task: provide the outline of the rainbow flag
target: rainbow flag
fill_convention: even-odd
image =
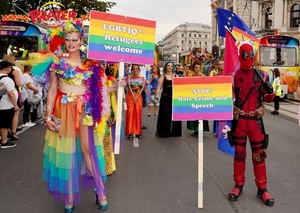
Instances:
[[[232,76],[216,76],[214,77],[182,77],[173,79],[173,89],[172,112],[172,116],[173,120],[187,120],[232,120],[233,116],[232,109],[233,109],[232,98]]]
[[[256,37],[251,35],[244,31],[236,27],[234,27],[231,33],[234,37],[237,42],[241,42],[247,40],[251,40],[253,43],[255,53],[255,55],[258,49],[258,47],[260,43],[260,39],[256,38]]]
[[[90,22],[88,42],[88,58],[93,59],[120,62],[126,62],[142,64],[154,64],[155,39],[156,29],[156,21],[142,19],[131,17],[112,14],[96,11],[91,11],[90,16]]]

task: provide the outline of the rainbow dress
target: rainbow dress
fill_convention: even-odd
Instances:
[[[53,115],[61,120],[60,128],[58,132],[47,130],[45,137],[43,172],[43,180],[48,184],[48,192],[55,197],[55,201],[66,201],[70,195],[74,195],[74,202],[80,203],[80,189],[89,187],[94,188],[95,186],[100,201],[105,194],[104,184],[106,180],[103,150],[103,137],[109,109],[106,90],[103,83],[104,73],[99,62],[83,58],[81,67],[66,63],[64,58],[57,62],[53,62],[50,67],[50,71],[55,72],[57,77],[67,83],[73,85],[84,85],[87,89],[83,95],[74,95],[71,93],[66,94],[58,90],[54,105]],[[80,125],[87,126],[88,136],[88,146],[92,168],[92,176],[85,163],[83,154],[80,146],[79,129]]]

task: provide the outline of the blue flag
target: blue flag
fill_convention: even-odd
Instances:
[[[217,8],[218,25],[219,35],[219,36],[226,37],[226,32],[225,25],[231,32],[234,26],[246,32],[251,35],[255,36],[255,35],[247,25],[239,16],[232,12],[231,11],[219,8]]]
[[[218,149],[221,151],[234,157],[235,153],[235,146],[231,146],[228,140],[229,139],[225,139],[222,133],[222,130],[224,127],[226,125],[231,128],[232,127],[231,124],[232,121],[230,120],[225,121],[221,120],[223,121],[219,121],[218,132]]]

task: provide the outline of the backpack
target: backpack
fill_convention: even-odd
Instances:
[[[2,98],[2,96],[6,94],[6,89],[2,89],[4,90],[0,91],[0,101]],[[9,77],[6,75],[2,75],[0,78],[0,80],[5,77]],[[3,86],[5,84],[1,83],[0,82],[0,86]]]

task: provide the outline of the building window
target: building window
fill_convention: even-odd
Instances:
[[[194,40],[194,44],[197,44],[196,40],[195,42]]]
[[[265,28],[270,29],[271,29],[272,25],[272,21],[271,17],[272,13],[272,9],[270,7],[266,9],[265,16]]]
[[[198,35],[194,34],[194,38],[195,37]]]
[[[181,43],[184,44],[184,40],[183,39]]]
[[[191,37],[191,34],[189,34],[189,37]]]
[[[291,14],[290,27],[299,27],[300,17],[300,8],[299,4],[294,4],[291,9]]]
[[[182,34],[182,37],[184,37],[184,34]]]
[[[205,40],[205,45],[207,45],[207,42]]]
[[[182,47],[181,51],[183,52],[184,50]]]
[[[191,40],[189,40],[189,44],[191,44]]]
[[[199,37],[201,37],[201,34],[199,34]]]
[[[199,43],[201,46],[201,41]]]
[[[205,38],[207,38],[207,35],[205,35]]]

